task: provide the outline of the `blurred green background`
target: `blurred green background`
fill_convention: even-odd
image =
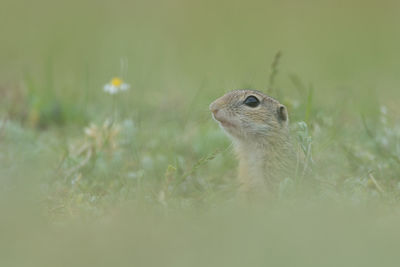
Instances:
[[[0,266],[149,266],[377,266],[395,266],[400,189],[400,109],[398,103],[400,95],[400,1],[207,1],[87,1],[21,1],[1,0],[0,8]],[[288,106],[294,134],[300,147],[310,145],[313,162],[313,175],[302,180],[290,179],[282,182],[279,199],[273,202],[244,203],[236,198],[235,170],[237,162],[232,154],[229,140],[212,120],[208,110],[209,103],[226,92],[239,88],[251,88],[266,91]],[[131,86],[128,91],[110,97],[102,88],[114,77],[120,77]],[[271,65],[278,51],[282,52],[274,84],[270,86]]]

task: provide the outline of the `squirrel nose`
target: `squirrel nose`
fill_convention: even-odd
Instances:
[[[219,109],[214,103],[215,102],[211,103],[209,107],[210,111],[214,114],[218,113]]]

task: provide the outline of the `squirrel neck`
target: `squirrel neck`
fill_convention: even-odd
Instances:
[[[263,190],[274,191],[276,192],[276,188],[281,180],[289,176],[293,165],[293,147],[289,136],[289,132],[287,131],[260,137],[255,138],[250,138],[250,140],[236,140],[234,143],[236,153],[239,160],[239,180],[243,191]]]

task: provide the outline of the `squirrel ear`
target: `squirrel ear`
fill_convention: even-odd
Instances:
[[[287,121],[288,119],[288,115],[287,110],[285,106],[280,104],[278,107],[277,111],[278,115],[278,119],[281,121]]]

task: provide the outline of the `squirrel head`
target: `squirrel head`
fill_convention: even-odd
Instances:
[[[254,138],[267,138],[270,136],[275,136],[287,132],[289,119],[286,107],[274,99],[256,90],[235,90],[226,94],[212,102],[209,107],[213,117],[219,124],[234,140],[239,141],[254,140]]]

